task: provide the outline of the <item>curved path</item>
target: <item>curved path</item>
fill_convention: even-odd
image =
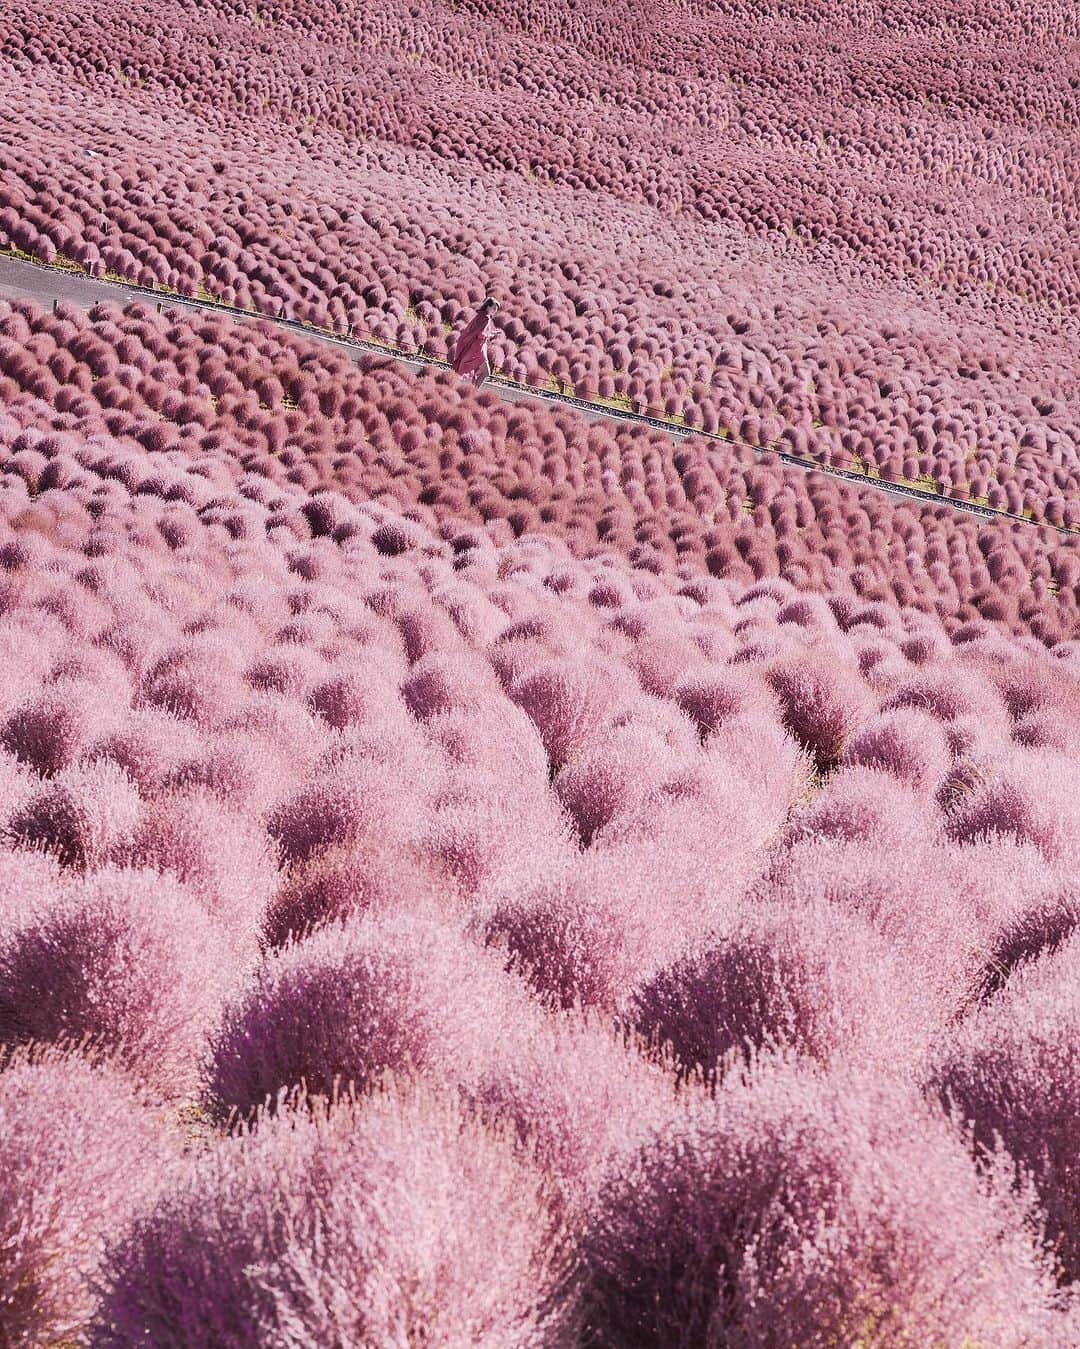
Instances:
[[[0,251],[0,299],[29,298],[48,308],[61,299],[89,308],[103,300],[155,302],[159,308],[178,307],[226,314],[241,321],[270,322],[280,328],[352,353],[355,357],[375,355],[413,369],[446,368],[448,362],[373,341],[341,337],[299,321],[260,314],[211,300],[200,300],[124,282],[94,279],[72,269],[55,267]],[[919,487],[829,465],[780,450],[777,444],[761,447],[699,428],[690,429],[662,418],[625,410],[495,376],[484,385],[509,403],[530,399],[572,406],[589,419],[644,426],[664,432],[677,442],[693,435],[728,444],[736,444],[760,454],[773,453],[784,462],[867,487],[939,505],[943,504],[987,520],[1000,519],[1055,529],[1062,537],[1080,536],[1080,530],[1059,526]]]

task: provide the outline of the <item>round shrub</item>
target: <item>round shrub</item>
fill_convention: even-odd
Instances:
[[[951,759],[945,735],[938,720],[914,707],[904,707],[873,717],[852,737],[844,753],[844,764],[871,768],[890,774],[920,792],[934,793],[947,773]]]
[[[768,1047],[789,1049],[825,1064],[859,1063],[884,1069],[916,1062],[948,1011],[936,1003],[925,983],[866,921],[831,904],[818,902],[782,908],[755,907],[738,916],[731,927],[702,942],[651,977],[634,992],[627,1014],[632,1027],[659,1048],[670,1047],[682,1076],[699,1073],[713,1079],[726,1060]]]
[[[32,914],[0,943],[0,1044],[89,1042],[141,1079],[170,1094],[181,1094],[193,1087],[204,1037],[215,1018],[236,966],[220,929],[181,887],[153,873],[105,870],[65,888],[53,901]]]
[[[1064,1331],[1048,1259],[1037,1244],[1035,1216],[999,1182],[980,1180],[948,1126],[905,1087],[873,1078],[834,1077],[768,1060],[655,1136],[615,1170],[595,1206],[582,1244],[587,1337],[596,1343],[683,1346],[711,1343],[827,1345],[865,1341],[902,1346],[983,1342],[1017,1348]]]
[[[571,1329],[557,1293],[566,1278],[567,1254],[539,1174],[506,1137],[464,1115],[451,1096],[396,1087],[313,1116],[284,1112],[249,1135],[224,1141],[168,1191],[110,1248],[94,1342],[103,1346],[212,1344],[228,1349],[291,1344],[533,1344],[562,1342]]]
[[[337,1084],[363,1086],[385,1070],[412,1068],[449,1081],[466,1072],[509,1013],[510,995],[482,954],[445,926],[414,915],[372,917],[324,929],[265,958],[244,989],[227,1006],[212,1041],[208,1082],[210,1105],[221,1118],[234,1109],[247,1116],[285,1088],[304,1086],[310,1094],[330,1096]]]
[[[138,825],[142,807],[137,789],[122,769],[105,760],[85,766],[70,767],[29,798],[10,818],[5,833],[16,845],[40,849],[52,853],[62,865],[80,869],[95,868],[117,859]]]
[[[1055,953],[1033,958],[1013,971],[1002,993],[962,1024],[941,1052],[930,1076],[931,1086],[970,1138],[976,1156],[985,1164],[992,1163],[1000,1146],[1032,1176],[1046,1217],[1048,1234],[1063,1279],[1071,1283],[1080,1277],[1080,1180],[1075,1162],[1075,1122],[1080,1104],[1080,941],[1072,934]]]

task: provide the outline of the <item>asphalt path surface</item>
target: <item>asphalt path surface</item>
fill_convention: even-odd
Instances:
[[[446,362],[431,357],[406,353],[374,342],[337,337],[296,321],[256,314],[211,301],[198,300],[120,282],[94,279],[76,272],[0,255],[0,299],[30,298],[47,309],[60,299],[88,308],[108,299],[124,304],[136,301],[154,303],[163,310],[173,308],[223,314],[243,322],[270,322],[284,330],[349,353],[357,360],[376,357],[419,371],[431,368],[446,368]],[[572,406],[589,420],[651,427],[680,442],[692,434],[731,444],[741,444],[757,453],[775,453],[783,462],[867,487],[937,505],[943,504],[986,520],[1004,519],[1030,525],[1042,523],[1014,514],[911,486],[800,458],[771,447],[754,446],[696,428],[689,430],[659,418],[609,407],[565,394],[524,385],[495,376],[483,385],[508,403],[535,401]],[[1064,538],[1080,531],[1051,526]]]

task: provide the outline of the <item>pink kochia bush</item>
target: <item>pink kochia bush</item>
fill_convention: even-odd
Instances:
[[[981,1179],[943,1118],[921,1104],[910,1088],[873,1079],[832,1076],[765,1058],[708,1102],[656,1134],[614,1170],[598,1201],[583,1242],[584,1300],[592,1343],[690,1347],[701,1343],[830,1345],[863,1342],[908,1346],[972,1342],[1008,1346],[1058,1342],[1068,1332],[1057,1299],[1050,1260],[1040,1245],[1039,1216],[1026,1197],[1013,1195],[998,1170]]]
[[[786,907],[754,906],[741,913],[728,930],[721,930],[648,979],[633,995],[629,1015],[635,1030],[659,1047],[670,1047],[682,1073],[712,1077],[726,1065],[761,1048],[785,1047],[826,1064],[861,1063],[883,1068],[917,1062],[937,1025],[927,991],[910,985],[911,969],[865,920],[834,905],[818,903]]]
[[[95,1292],[106,1242],[165,1178],[172,1153],[167,1131],[119,1072],[105,1065],[93,1065],[79,1055],[37,1051],[18,1055],[0,1074],[0,1322],[4,1344],[29,1346],[72,1342],[82,1335],[95,1307]]]
[[[0,940],[0,1043],[89,1043],[158,1091],[176,1095],[191,1091],[195,1082],[205,1034],[209,1031],[236,968],[222,929],[181,886],[150,872],[104,870],[65,887],[57,896],[26,913],[24,921]]]
[[[283,1090],[303,1087],[313,1095],[330,1096],[339,1085],[362,1087],[387,1070],[415,1069],[439,1079],[468,1073],[472,1065],[513,1023],[512,987],[481,951],[443,924],[408,913],[382,918],[373,916],[326,928],[267,957],[243,990],[229,1003],[212,1038],[208,1079],[209,1103],[222,1118],[235,1110],[247,1116]]]
[[[572,1342],[571,1301],[558,1295],[568,1272],[568,1253],[540,1173],[508,1135],[465,1115],[451,1096],[391,1084],[370,1098],[340,1103],[312,1115],[284,1112],[249,1134],[223,1142],[179,1180],[111,1246],[93,1341],[104,1346],[213,1344],[224,1349],[252,1349],[267,1345],[547,1344]]]
[[[1080,1185],[1076,1164],[1076,1119],[1080,1104],[1080,1060],[1077,1049],[1080,1026],[1080,942],[1074,935],[1056,950],[1049,939],[1041,959],[1037,951],[1012,971],[1002,991],[959,1028],[940,1054],[931,1079],[934,1090],[969,1135],[977,1157],[986,1165],[999,1157],[1000,1150],[1031,1175],[1045,1212],[1050,1242],[1063,1279],[1073,1284],[1080,1276]]]
[[[1007,348],[969,300],[938,329],[930,296],[916,323],[881,279],[776,299],[775,285],[808,280],[813,230],[785,231],[758,205],[695,242],[690,216],[714,189],[708,175],[676,180],[727,120],[682,40],[650,65],[596,65],[620,99],[572,101],[606,126],[568,152],[591,159],[566,232],[546,140],[521,175],[498,158],[500,211],[523,223],[546,170],[544,222],[527,257],[499,223],[504,368],[526,379],[607,380],[605,398],[661,396],[748,442],[742,446],[584,420],[572,408],[523,403],[219,314],[0,300],[0,1033],[0,1085],[34,1040],[104,1065],[181,1123],[182,1174],[140,1149],[139,1217],[104,1206],[107,1311],[70,1337],[105,1343],[818,1344],[1077,1344],[1046,1280],[1042,1225],[1060,1278],[1071,1248],[1067,1147],[1074,1122],[1066,1062],[1053,1098],[1037,1095],[1047,1049],[1026,1047],[1028,981],[1064,960],[1075,940],[1073,751],[1080,742],[1079,543],[1028,524],[984,520],[786,466],[748,447],[780,439],[808,457],[948,475],[974,444],[1005,476],[987,494],[1072,482],[1075,369],[1049,326]],[[502,155],[526,74],[539,62],[553,100],[571,76],[549,67],[537,31],[618,51],[621,0],[603,28],[591,0],[568,12],[541,5],[507,51],[511,6],[396,7],[356,104],[319,76],[324,24],[352,52],[333,7],[307,0],[256,25],[185,9],[216,61],[125,57],[124,122],[182,118],[166,180],[140,140],[140,187],[118,167],[99,206],[115,227],[82,253],[69,186],[101,183],[71,138],[93,105],[93,144],[104,147],[117,32],[108,3],[89,27],[63,2],[50,27],[20,1],[0,62],[35,114],[34,132],[0,147],[0,236],[98,265],[295,305],[363,331],[439,351],[491,282],[455,220],[484,221],[482,173],[452,176],[407,120],[358,162],[318,104],[295,146],[299,178],[321,164],[312,192],[280,205],[268,254],[255,136],[273,106],[276,157],[313,89],[349,120],[377,115],[392,44],[436,31],[519,91],[485,105],[454,153],[493,133]],[[422,1103],[358,1162],[308,1163],[350,1147],[366,1094],[388,1070],[442,1101],[436,1153],[452,1160],[432,1192]],[[878,52],[874,84],[908,112],[959,43]],[[863,143],[826,102],[792,112],[799,157],[848,164]],[[785,34],[745,14],[722,62],[748,98]],[[690,139],[678,157],[662,137],[620,147],[616,177],[590,147],[677,106]],[[161,88],[178,66],[225,96],[219,121],[194,124]],[[681,295],[658,207],[687,257],[731,248],[741,260]],[[101,55],[40,97],[56,31]],[[424,36],[388,87],[400,112],[426,78]],[[1001,1014],[1004,1068],[966,1070]],[[504,1161],[524,1195],[520,1219],[500,1228]],[[579,1278],[561,1276],[567,1226],[593,1330],[579,1334]],[[882,258],[879,236],[852,217],[853,256]],[[707,45],[717,24],[683,9],[665,14]],[[874,154],[908,155],[908,140],[873,122]],[[278,59],[312,66],[284,102]],[[363,210],[326,208],[342,171]],[[252,156],[242,199],[228,124]],[[993,78],[980,87],[1002,119],[1016,112]],[[1069,1057],[1061,991],[1045,1014]],[[56,151],[29,179],[24,140]],[[770,265],[737,242],[749,218]],[[918,141],[933,141],[940,103],[929,101]],[[986,1083],[1024,1081],[1022,1107]],[[610,239],[625,240],[625,272],[610,272]],[[1007,161],[979,129],[980,164]],[[163,252],[131,223],[172,231]]]

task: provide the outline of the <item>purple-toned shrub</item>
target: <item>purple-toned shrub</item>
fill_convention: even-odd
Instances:
[[[916,846],[933,841],[939,824],[936,808],[927,798],[890,774],[874,768],[840,767],[804,809],[792,816],[790,831],[793,839],[816,838],[850,842],[862,842],[885,849],[901,849],[912,839]]]
[[[66,690],[39,693],[12,712],[0,729],[0,745],[43,777],[49,777],[74,763],[87,742],[101,732],[108,717],[103,698],[99,701],[91,691]]]
[[[197,752],[199,735],[191,725],[155,708],[134,709],[116,730],[91,745],[86,753],[88,757],[112,761],[125,771],[141,793],[148,796],[159,790],[182,759]]]
[[[944,1021],[944,1014],[911,968],[865,920],[825,902],[785,908],[755,907],[651,977],[635,991],[627,1016],[634,1028],[659,1048],[670,1047],[682,1076],[701,1072],[712,1079],[731,1055],[771,1047],[787,1048],[826,1064],[861,1063],[882,1068],[915,1062]]]
[[[1055,952],[1015,970],[1001,994],[963,1024],[943,1048],[931,1075],[931,1086],[968,1134],[980,1161],[992,1161],[999,1146],[1032,1176],[1046,1217],[1049,1240],[1063,1279],[1071,1283],[1080,1277],[1080,1187],[1075,1160],[1075,1123],[1080,1103],[1080,1062],[1077,1051],[1080,1029],[1080,946],[1074,934]]]
[[[16,1056],[0,1075],[0,1318],[5,1344],[40,1345],[73,1342],[82,1337],[95,1307],[95,1290],[106,1242],[121,1230],[133,1210],[161,1180],[171,1152],[166,1133],[121,1074],[106,1065],[94,1065],[81,1056],[39,1051]]]
[[[208,1082],[210,1106],[223,1118],[235,1109],[247,1116],[283,1089],[303,1085],[310,1094],[331,1095],[337,1083],[362,1087],[388,1069],[414,1069],[450,1082],[464,1074],[505,1026],[513,1005],[509,984],[476,948],[447,927],[417,915],[364,918],[324,929],[267,957],[226,1009],[212,1042]]]
[[[566,1342],[572,1328],[567,1301],[556,1297],[568,1270],[567,1246],[551,1213],[547,1191],[537,1171],[506,1137],[468,1117],[450,1096],[393,1086],[385,1092],[311,1116],[287,1112],[261,1122],[256,1133],[224,1141],[167,1191],[111,1246],[94,1341],[106,1347],[146,1341],[165,1346],[205,1343],[236,1349],[272,1344],[405,1344],[427,1339],[434,1343],[536,1344]]]
[[[1028,903],[1006,921],[994,937],[985,965],[973,990],[973,997],[984,1003],[1001,991],[1016,972],[1023,970],[1031,962],[1051,955],[1070,939],[1080,923],[1080,897],[1071,886],[1064,890]]]
[[[601,671],[567,661],[551,663],[515,678],[510,690],[510,697],[535,723],[554,770],[560,770],[599,727],[611,708],[617,694]]]
[[[770,669],[767,676],[768,683],[780,700],[785,723],[792,733],[813,755],[821,768],[827,768],[839,760],[848,741],[869,717],[874,709],[873,696],[856,673],[835,661],[828,661],[821,654],[809,654],[790,659]]]
[[[587,847],[598,832],[622,811],[643,795],[672,763],[673,757],[661,737],[646,731],[634,733],[635,728],[629,727],[595,738],[557,777],[555,789],[559,799],[573,821],[582,844]]]
[[[366,838],[403,837],[413,822],[411,816],[418,806],[418,784],[407,773],[400,757],[390,763],[350,756],[282,802],[270,815],[268,825],[271,837],[280,845],[284,858],[290,862],[301,861],[324,847],[355,845]]]
[[[180,1095],[193,1086],[205,1031],[209,1030],[236,966],[221,929],[181,887],[153,873],[105,870],[64,889],[54,901],[40,906],[0,943],[0,1043],[21,1044],[34,1041],[61,1044],[88,1041],[159,1091]]]
[[[683,678],[674,686],[673,699],[695,722],[703,739],[718,730],[731,718],[750,717],[757,719],[777,718],[779,709],[776,700],[764,682],[749,670],[728,667],[696,671]]]
[[[465,1098],[487,1118],[509,1124],[553,1179],[571,1213],[584,1215],[614,1157],[624,1153],[647,1132],[672,1118],[677,1108],[675,1084],[661,1066],[646,1062],[636,1046],[597,1019],[537,1014],[505,1050],[498,1046],[491,1060],[463,1089]]]
[[[847,765],[868,767],[888,773],[920,792],[934,793],[947,773],[951,759],[944,732],[936,718],[912,707],[903,707],[882,713],[866,722],[847,744],[843,761]]]
[[[62,865],[79,869],[95,868],[117,859],[138,826],[142,806],[137,789],[122,769],[104,759],[84,767],[68,768],[34,794],[10,816],[5,832],[12,843],[53,853]]]
[[[872,1340],[890,1344],[986,1342],[1017,1348],[1064,1332],[1049,1262],[1037,1245],[1036,1217],[994,1177],[981,1181],[943,1120],[921,1104],[910,1088],[872,1078],[827,1075],[767,1060],[647,1142],[615,1171],[595,1206],[583,1242],[585,1310],[591,1342],[682,1347],[705,1343],[828,1345]]]
[[[522,973],[544,1000],[565,1008],[576,1004],[612,1011],[620,1006],[638,983],[675,953],[688,938],[706,931],[729,911],[738,882],[730,876],[721,877],[689,847],[682,853],[673,848],[663,852],[642,841],[605,848],[568,861],[549,878],[521,887],[511,877],[484,923],[485,940],[502,951],[509,965]]]
[[[129,853],[131,864],[174,875],[190,890],[210,916],[217,920],[228,942],[238,951],[249,951],[254,944],[267,906],[278,882],[272,846],[260,824],[230,810],[205,791],[162,796],[145,811],[143,820],[136,833]]]
[[[985,782],[959,801],[948,817],[947,830],[958,842],[967,843],[988,835],[1010,837],[1037,847],[1049,860],[1059,865],[1073,865],[1080,856],[1080,780],[1075,763],[1063,754],[1048,750],[1017,750],[993,772]]]
[[[263,943],[269,947],[280,947],[310,935],[315,929],[369,912],[385,913],[431,909],[451,886],[444,873],[425,861],[417,849],[389,840],[371,839],[350,846],[321,849],[292,868],[269,906],[262,928]]]

